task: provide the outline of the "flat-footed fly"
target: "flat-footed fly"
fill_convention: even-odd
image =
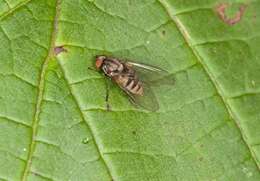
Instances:
[[[124,61],[116,58],[110,57],[103,55],[97,55],[95,65],[97,70],[101,71],[121,88],[129,97],[131,102],[136,105],[143,107],[143,108],[151,111],[155,111],[159,109],[159,105],[157,100],[150,86],[156,85],[160,85],[160,82],[165,85],[165,77],[167,77],[168,72],[160,68],[153,66],[137,63],[129,61]],[[170,84],[174,83],[174,79],[168,79],[166,84]]]

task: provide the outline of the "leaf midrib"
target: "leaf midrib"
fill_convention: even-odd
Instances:
[[[41,111],[41,106],[43,98],[45,81],[45,76],[48,66],[48,64],[53,57],[55,56],[55,52],[54,51],[56,39],[58,31],[58,20],[59,22],[61,0],[57,0],[56,2],[55,11],[55,16],[53,22],[53,28],[51,36],[50,47],[48,51],[47,57],[45,59],[42,65],[39,81],[37,99],[36,103],[36,107],[33,121],[32,126],[32,134],[30,146],[26,164],[24,171],[22,175],[22,181],[26,181],[28,177],[30,170],[32,162],[32,159],[36,144],[36,139],[39,120],[39,116]],[[113,180],[110,169],[109,169],[108,165],[103,157],[99,146],[90,127],[85,118],[82,111],[81,110],[77,100],[73,94],[71,90],[71,88],[67,79],[66,78],[64,70],[63,74],[69,88],[71,94],[80,112],[82,118],[90,130],[91,133],[93,137],[94,143],[101,158],[107,170],[109,176],[110,176],[111,180]],[[21,4],[24,5],[30,2],[32,0],[27,0],[26,3]],[[21,7],[22,6],[18,6],[16,9]],[[63,70],[61,64],[60,66],[62,70]],[[10,15],[13,11],[9,13]]]
[[[243,128],[241,127],[239,123],[240,123],[238,116],[232,111],[232,106],[229,104],[224,95],[224,92],[218,82],[214,76],[210,71],[208,67],[204,62],[202,58],[201,56],[200,58],[198,51],[192,45],[190,41],[190,36],[184,25],[182,23],[178,18],[178,17],[171,13],[169,9],[170,5],[169,4],[166,0],[157,0],[162,6],[165,10],[172,21],[176,26],[178,30],[182,36],[187,46],[191,51],[197,60],[197,61],[201,66],[209,78],[215,88],[218,95],[221,99],[227,111],[232,119],[239,130],[241,137],[243,141],[247,147],[251,155],[257,168],[260,170],[260,165],[258,165],[257,159],[253,151],[247,141],[247,137],[246,136],[243,132]]]
[[[45,77],[46,72],[48,65],[49,62],[54,55],[54,50],[55,44],[58,28],[58,20],[60,12],[60,0],[56,1],[55,11],[55,15],[53,21],[53,27],[51,35],[50,46],[47,56],[44,61],[42,65],[39,81],[38,90],[36,101],[36,106],[33,120],[32,125],[32,134],[30,146],[26,164],[25,167],[22,177],[22,181],[26,181],[29,174],[32,162],[32,159],[36,144],[36,138],[39,120],[40,111],[43,98],[44,91]]]

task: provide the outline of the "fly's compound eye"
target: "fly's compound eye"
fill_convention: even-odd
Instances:
[[[105,56],[96,56],[96,60],[95,65],[98,70],[102,67],[103,63],[106,58]]]

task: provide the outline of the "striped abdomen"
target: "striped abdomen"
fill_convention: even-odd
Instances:
[[[143,95],[143,90],[142,83],[138,80],[136,76],[134,76],[134,78],[124,75],[119,75],[115,80],[118,85],[119,83],[119,86],[131,93],[137,95]]]

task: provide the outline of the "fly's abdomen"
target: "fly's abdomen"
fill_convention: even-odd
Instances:
[[[126,81],[125,89],[126,89],[130,92],[137,95],[143,95],[143,88],[141,82],[137,79],[128,79],[127,83]]]
[[[142,83],[137,79],[132,78],[127,76],[120,76],[116,81],[119,85],[129,92],[136,95],[143,95],[143,90]]]

